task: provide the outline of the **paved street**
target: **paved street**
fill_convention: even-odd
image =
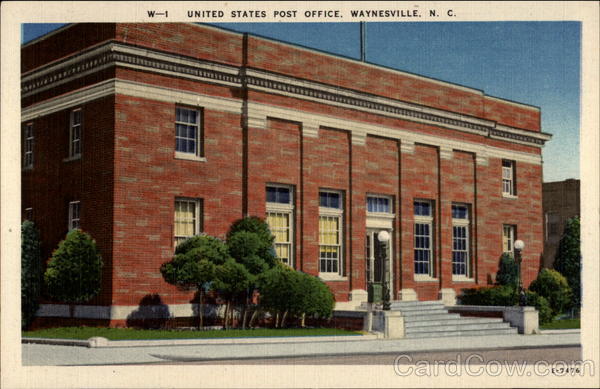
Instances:
[[[557,361],[575,361],[581,359],[581,347],[565,347],[547,348],[492,350],[483,351],[445,352],[434,352],[367,354],[322,356],[314,356],[287,358],[277,358],[234,360],[183,362],[159,362],[159,364],[177,364],[208,365],[212,364],[227,365],[393,365],[398,357],[399,364],[413,364],[419,361],[426,361],[430,363],[437,361],[451,362],[456,361],[471,361],[475,364],[484,364],[489,361],[498,361],[502,363],[523,362],[530,364],[543,360],[551,364]]]
[[[356,363],[361,364],[376,363],[391,364],[396,356],[422,353],[431,354],[432,358],[438,355],[456,357],[456,353],[468,350],[483,350],[492,351],[499,350],[497,356],[511,360],[519,356],[525,355],[533,360],[539,357],[563,359],[565,355],[571,359],[580,347],[580,333],[575,333],[545,335],[508,335],[386,340],[358,340],[341,337],[337,340],[324,341],[294,342],[293,338],[282,339],[279,343],[259,343],[260,339],[251,344],[224,343],[220,344],[113,347],[92,348],[73,346],[33,344],[23,344],[22,364],[28,366],[51,365],[63,365],[70,366],[161,363],[212,363],[216,364],[231,363],[258,363],[269,360],[290,361],[297,364],[302,360],[309,360],[313,363]],[[524,354],[523,350],[528,348],[536,350]]]

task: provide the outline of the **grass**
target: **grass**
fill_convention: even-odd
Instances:
[[[579,329],[580,327],[580,319],[563,319],[559,320],[556,320],[546,324],[540,326],[540,329],[544,330],[555,329]]]
[[[337,336],[360,335],[360,332],[326,328],[286,329],[271,329],[265,328],[261,329],[241,330],[234,329],[226,330],[147,330],[127,328],[107,328],[85,327],[60,327],[54,328],[22,332],[23,337],[71,339],[87,339],[91,337],[98,336],[106,338],[110,340],[141,340],[164,339],[226,338],[245,337],[276,337],[281,336],[285,337],[296,336]]]

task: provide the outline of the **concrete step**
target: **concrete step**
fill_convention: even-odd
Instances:
[[[429,306],[443,306],[443,303],[439,300],[433,300],[431,301],[392,301],[390,305],[391,305],[392,308],[396,308],[413,307],[418,306],[422,307]]]
[[[468,324],[476,324],[503,323],[503,320],[500,318],[468,318],[460,317],[456,318],[420,321],[409,321],[405,322],[405,328],[417,327],[421,327],[443,325],[451,325],[463,323]]]
[[[460,314],[440,313],[433,314],[426,314],[404,315],[404,322],[424,322],[434,320],[438,320],[453,319],[460,318]]]
[[[426,326],[422,326],[410,327],[406,328],[406,334],[436,332],[458,331],[469,330],[484,330],[507,329],[511,327],[507,323],[503,322],[496,322],[492,323],[462,323],[446,324]]]
[[[431,308],[433,309],[428,309],[404,310],[399,310],[404,317],[417,316],[436,315],[445,314],[449,314],[447,310],[442,308],[434,308],[436,309]]]
[[[512,327],[501,329],[494,329],[472,330],[439,331],[425,332],[414,333],[406,334],[406,338],[425,338],[444,337],[467,336],[475,336],[498,335],[503,335],[516,334],[518,333],[517,329]]]
[[[407,307],[395,308],[392,307],[391,310],[398,311],[402,312],[403,313],[422,312],[437,311],[442,311],[447,312],[447,308],[442,305],[437,306],[435,305],[428,305],[426,306],[411,306]]]

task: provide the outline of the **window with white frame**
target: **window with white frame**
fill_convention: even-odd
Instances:
[[[514,252],[514,245],[516,233],[516,226],[512,225],[503,225],[503,252],[513,254]]]
[[[198,157],[202,156],[201,131],[201,112],[198,110],[178,106],[176,109],[176,117],[175,128],[176,126],[175,147],[176,153],[180,153]]]
[[[516,196],[515,173],[515,161],[507,160],[502,160],[502,191],[503,195],[510,196]]]
[[[372,213],[392,213],[392,202],[390,197],[385,196],[369,195],[367,198],[367,212]]]
[[[433,202],[428,200],[414,200],[414,272],[417,277],[421,276],[434,277],[433,260]]]
[[[23,139],[23,168],[29,168],[33,167],[33,150],[34,142],[33,123],[27,123],[24,128]]]
[[[293,267],[293,213],[294,207],[293,203],[292,188],[288,186],[274,185],[268,185],[266,188],[266,220],[271,232],[275,238],[274,244],[277,257],[284,263]]]
[[[71,111],[70,116],[70,124],[69,147],[69,158],[75,158],[80,156],[82,151],[82,109],[76,109]]]
[[[199,234],[201,229],[201,216],[202,212],[201,207],[201,201],[197,199],[177,198],[175,201],[174,224],[174,246],[176,247],[178,244],[191,237]]]
[[[452,228],[453,234],[452,257],[452,274],[455,276],[470,277],[470,253],[469,234],[470,222],[469,209],[467,205],[452,205]]]
[[[320,273],[325,273],[343,275],[343,205],[342,195],[340,192],[328,191],[319,191],[319,269]]]
[[[80,228],[80,212],[81,208],[80,201],[71,201],[69,204],[68,225],[68,229],[69,231],[71,230]]]

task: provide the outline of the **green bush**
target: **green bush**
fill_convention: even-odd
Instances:
[[[40,244],[39,234],[33,222],[29,221],[25,221],[21,227],[21,298],[21,314],[22,328],[25,329],[30,325],[39,307],[39,298],[41,294],[43,279]]]
[[[274,249],[274,237],[269,228],[268,224],[260,218],[253,216],[234,221],[227,234],[227,240],[229,243],[234,235],[242,231],[257,234],[259,243],[255,250],[256,255],[264,260],[268,268],[273,267],[278,261]]]
[[[559,244],[553,267],[565,277],[572,291],[572,307],[577,309],[580,305],[581,297],[581,257],[580,234],[580,221],[578,216],[567,220],[564,232]]]
[[[308,317],[323,318],[327,318],[331,316],[334,304],[334,297],[327,285],[318,278],[292,269],[284,265],[279,265],[260,275],[258,282],[260,293],[260,303],[263,309],[273,313],[280,312],[285,312],[297,318],[304,316]]]
[[[69,232],[64,240],[59,243],[58,247],[53,253],[44,276],[48,293],[56,300],[70,304],[87,302],[100,292],[101,285],[102,259],[97,249],[96,244],[89,234],[85,233],[78,229],[74,229]]]
[[[539,316],[539,325],[545,324],[551,322],[553,317],[552,310],[547,300],[543,297],[534,292],[527,290],[526,293],[527,302],[527,306],[534,306],[538,310]]]
[[[553,315],[557,315],[564,312],[566,308],[568,308],[572,299],[572,292],[565,277],[555,270],[549,269],[543,269],[538,275],[538,276],[530,285],[529,289],[546,299],[550,305]]]
[[[182,242],[176,247],[175,254],[185,254],[194,250],[196,257],[206,259],[216,264],[223,264],[228,257],[229,259],[228,249],[222,240],[216,238],[208,235],[201,235],[197,236],[194,236],[187,239]]]
[[[239,263],[243,264],[247,268],[249,272],[255,275],[261,274],[272,266],[273,262],[270,256],[266,258],[261,257],[265,243],[257,233],[246,231],[238,231],[229,236],[227,243],[230,255]]]
[[[518,265],[511,254],[505,252],[501,257],[500,261],[499,270],[496,277],[496,283],[499,285],[508,285],[514,287],[518,287]]]
[[[518,299],[515,288],[509,285],[500,286],[477,288],[463,289],[460,298],[460,304],[463,305],[499,306],[509,306],[517,304]]]

